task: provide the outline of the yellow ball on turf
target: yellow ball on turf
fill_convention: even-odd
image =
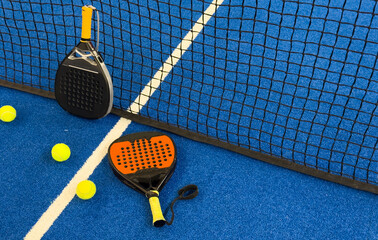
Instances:
[[[16,117],[16,111],[12,106],[8,105],[7,105],[0,108],[0,120],[2,120],[4,122],[9,122],[13,121]]]
[[[85,181],[82,181],[78,184],[76,189],[76,193],[78,197],[84,200],[87,200],[91,198],[95,195],[96,191],[96,186],[92,181],[88,180],[83,180]]]
[[[70,157],[71,153],[70,149],[66,144],[60,143],[58,144],[57,144],[52,148],[51,152],[53,159],[59,162],[65,161]]]

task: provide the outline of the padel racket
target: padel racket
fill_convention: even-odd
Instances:
[[[166,222],[161,210],[159,199],[159,193],[170,178],[174,171],[176,164],[176,150],[175,145],[170,137],[158,132],[143,132],[124,136],[116,140],[110,145],[108,153],[110,166],[117,177],[124,183],[130,187],[143,194],[149,199],[151,210],[153,217],[153,225],[156,227],[162,227]]]
[[[60,65],[57,72],[55,82],[55,96],[60,106],[67,111],[75,115],[86,118],[95,119],[101,118],[107,115],[111,110],[113,102],[113,86],[111,77],[100,55],[91,43],[91,29],[92,15],[94,7],[85,5],[82,9],[82,33],[80,42],[65,58]]]

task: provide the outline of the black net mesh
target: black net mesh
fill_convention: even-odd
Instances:
[[[59,64],[70,50],[79,42],[81,30],[81,6],[91,4],[97,8],[100,14],[100,52],[104,58],[114,83],[114,113],[197,140],[207,142],[275,164],[325,179],[372,192],[378,193],[378,108],[378,12],[377,1],[371,0],[213,0],[165,0],[93,1],[63,0],[19,1],[1,0],[0,8],[0,84],[6,86],[53,98],[54,80]],[[151,79],[159,85],[151,85]]]

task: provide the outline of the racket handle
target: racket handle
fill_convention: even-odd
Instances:
[[[83,6],[82,9],[82,29],[81,42],[85,42],[90,41],[91,35],[91,25],[93,9],[92,8],[87,6]]]
[[[163,215],[158,197],[159,195],[158,191],[150,191],[148,195],[149,195],[149,201],[153,218],[153,225],[156,227],[161,227],[165,225],[166,221]]]

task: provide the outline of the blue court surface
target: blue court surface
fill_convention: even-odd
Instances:
[[[147,198],[124,185],[114,176],[105,157],[89,177],[97,186],[97,193],[92,199],[85,201],[75,196],[44,234],[42,239],[303,239],[378,239],[378,199],[376,195],[342,186],[258,161],[223,149],[192,141],[182,137],[168,133],[174,140],[177,146],[177,167],[172,177],[160,194],[161,205],[164,210],[177,195],[177,190],[188,184],[197,184],[199,189],[199,196],[192,200],[178,202],[175,206],[175,220],[172,225],[157,229],[153,227]],[[10,123],[0,123],[1,140],[0,145],[2,167],[0,171],[0,239],[21,239],[27,234],[62,191],[107,134],[120,118],[111,114],[105,118],[93,121],[81,119],[67,113],[53,100],[1,87],[0,92],[0,104],[15,106],[18,114],[16,120]],[[50,152],[53,144],[63,142],[71,146],[72,156],[65,162],[57,163],[51,157]],[[135,132],[157,130],[132,122],[122,135]]]
[[[378,196],[265,163],[224,149],[201,143],[167,132],[174,139],[177,149],[177,164],[175,172],[160,194],[160,203],[168,221],[172,213],[164,211],[176,196],[179,189],[189,184],[197,184],[200,193],[195,199],[176,202],[173,226],[153,227],[148,199],[120,182],[112,172],[107,159],[107,144],[122,135],[146,131],[161,131],[111,114],[99,120],[88,120],[68,114],[53,100],[0,86],[0,106],[11,105],[17,109],[17,118],[11,123],[0,122],[0,239],[292,239],[378,239]],[[369,161],[377,156],[376,108],[377,96],[377,10],[372,0],[348,1],[290,1],[255,1],[225,0],[219,8],[193,39],[185,54],[177,56],[178,62],[164,78],[138,114],[178,127],[274,156],[280,157],[325,171],[377,184],[377,161]],[[78,41],[81,21],[80,13],[82,4],[93,4],[102,12],[100,46],[114,83],[114,108],[124,110],[129,107],[187,34],[209,5],[211,1],[135,1],[42,1],[54,6],[34,2],[5,0],[0,3],[0,16],[7,20],[6,31],[1,28],[4,57],[0,57],[0,79],[53,92],[57,65]],[[87,178],[96,184],[97,192],[93,198],[86,201],[75,196],[73,187],[77,180]],[[64,143],[71,147],[72,156],[66,162],[55,162],[51,156],[51,148],[57,143]],[[65,12],[64,17],[54,12]],[[365,13],[356,17],[358,11]]]

